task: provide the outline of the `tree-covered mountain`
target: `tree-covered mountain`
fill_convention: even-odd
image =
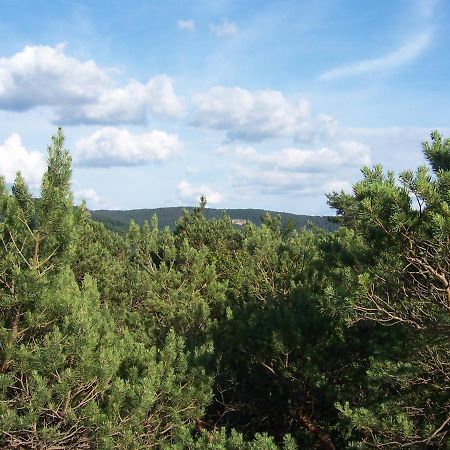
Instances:
[[[160,228],[167,226],[174,230],[176,222],[183,214],[183,210],[193,212],[193,207],[163,207],[165,208],[122,210],[94,210],[90,211],[92,218],[102,223],[110,229],[119,232],[126,232],[129,226],[130,221],[134,220],[137,224],[142,225],[145,220],[149,220],[155,213],[158,218],[158,223]],[[258,226],[262,223],[261,219],[265,214],[276,215],[280,215],[282,226],[290,221],[294,226],[296,230],[311,224],[328,231],[334,231],[338,226],[326,216],[318,216],[300,215],[282,212],[269,211],[258,209],[222,209],[204,208],[204,214],[207,219],[219,219],[225,214],[231,219],[240,219],[245,221],[249,221]]]

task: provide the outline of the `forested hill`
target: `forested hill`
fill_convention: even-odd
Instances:
[[[95,210],[91,211],[91,216],[96,220],[103,223],[110,229],[114,231],[123,232],[127,231],[131,218],[138,224],[142,225],[145,220],[149,220],[155,214],[157,215],[160,228],[167,226],[173,229],[176,221],[182,216],[184,208],[191,212],[193,207],[163,207],[165,208],[122,210]],[[224,213],[232,219],[239,219],[249,221],[259,226],[261,223],[261,216],[267,213],[274,215],[280,214],[282,225],[290,220],[295,224],[296,230],[306,226],[310,223],[323,229],[329,231],[333,231],[338,227],[326,216],[318,216],[300,215],[281,212],[267,211],[260,209],[221,209],[205,208],[204,213],[207,219],[220,219]]]

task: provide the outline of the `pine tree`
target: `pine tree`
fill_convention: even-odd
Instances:
[[[183,339],[170,328],[171,318],[163,315],[167,325],[156,334],[153,329],[143,332],[143,325],[119,316],[127,308],[116,304],[111,294],[117,286],[123,285],[120,300],[127,302],[130,293],[125,290],[131,285],[118,275],[127,274],[128,257],[125,245],[91,222],[82,206],[74,212],[70,187],[70,156],[64,146],[63,132],[59,129],[49,149],[48,168],[43,180],[40,199],[33,199],[19,173],[10,195],[1,180],[0,185],[0,238],[2,245],[0,249],[0,447],[37,449],[128,448],[140,449],[149,446],[161,446],[175,439],[175,432],[192,429],[210,399],[210,380],[201,361],[210,348],[190,344],[191,352]],[[153,242],[144,228],[144,249]],[[163,242],[167,261],[171,261],[170,246]],[[124,248],[124,261],[114,258]],[[97,276],[102,287],[100,294],[93,276]],[[108,263],[115,260],[112,270]]]
[[[71,158],[69,152],[64,146],[65,139],[62,129],[59,128],[57,134],[52,137],[52,144],[48,148],[48,166],[42,181],[38,218],[39,222],[39,243],[42,247],[42,257],[52,259],[54,266],[60,266],[69,263],[73,253],[75,245],[74,241],[76,232],[74,228],[73,207],[73,200],[71,192]]]
[[[450,354],[448,340],[450,329],[450,199],[449,142],[434,131],[431,144],[424,143],[424,152],[431,165],[431,171],[426,167],[419,167],[416,172],[404,171],[397,182],[392,172],[385,174],[379,166],[363,169],[364,179],[355,185],[353,198],[337,194],[332,197],[332,202],[353,232],[353,242],[344,243],[347,253],[352,254],[353,264],[347,268],[358,277],[346,286],[345,302],[349,323],[366,322],[376,327],[385,337],[379,343],[367,372],[369,388],[359,402],[349,402],[339,405],[343,416],[350,419],[355,428],[362,432],[362,442],[376,447],[442,448],[448,445],[450,416],[449,389]],[[352,220],[346,220],[347,213]]]

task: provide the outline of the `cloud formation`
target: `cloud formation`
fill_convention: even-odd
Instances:
[[[220,23],[211,25],[210,29],[217,37],[224,38],[236,36],[239,32],[239,29],[237,24],[228,20],[229,19],[223,19]]]
[[[370,150],[368,146],[353,140],[339,141],[332,150],[326,147],[315,150],[292,148],[287,148],[272,152],[261,152],[252,147],[237,147],[234,152],[237,159],[233,181],[234,187],[251,189],[259,193],[283,195],[288,193],[303,194],[310,194],[325,193],[333,190],[350,189],[349,177],[359,171],[361,166],[370,164]]]
[[[370,153],[369,148],[365,145],[355,141],[343,141],[338,144],[336,149],[323,148],[316,150],[307,150],[295,148],[287,148],[276,152],[266,153],[258,152],[255,148],[251,147],[243,148],[239,146],[236,150],[236,154],[239,160],[244,160],[262,166],[268,166],[277,169],[286,171],[307,172],[318,172],[333,171],[340,167],[360,167],[364,165],[370,164]]]
[[[75,58],[66,55],[64,45],[57,45],[56,47],[42,46],[29,46],[9,58],[0,58],[0,109],[15,111],[25,111],[37,106],[49,106],[54,108],[56,114],[55,122],[69,124],[106,124],[129,123],[142,124],[147,122],[149,115],[161,117],[180,117],[183,113],[183,106],[181,100],[175,94],[170,80],[165,74],[152,78],[145,84],[132,80],[122,87],[117,87],[112,77],[113,70],[101,68],[92,60],[83,62]]]
[[[139,134],[133,134],[125,129],[113,127],[105,127],[84,138],[77,141],[74,146],[74,163],[79,166],[94,167],[134,166],[158,162],[168,159],[179,154],[182,148],[182,145],[177,136],[169,134],[163,131],[155,130],[151,132]]]
[[[27,150],[22,144],[21,137],[17,134],[13,132],[0,146],[0,175],[5,178],[6,183],[11,184],[13,183],[17,172],[20,171],[25,180],[32,188],[36,188],[40,183],[43,175],[47,167],[46,160],[43,154],[39,152]]]
[[[205,92],[195,95],[192,100],[194,111],[193,125],[197,126],[226,131],[227,139],[233,140],[258,141],[267,138],[279,136],[289,136],[295,134],[300,128],[308,113],[308,102],[302,98],[296,103],[291,103],[280,91],[268,90],[251,92],[238,87],[228,87],[216,86]]]
[[[312,173],[304,173],[292,172],[288,174],[284,171],[275,169],[271,170],[267,169],[256,171],[247,167],[239,166],[236,171],[233,184],[235,188],[250,191],[254,194],[267,195],[279,195],[283,196],[290,195],[322,195],[328,192],[344,190],[348,192],[351,191],[351,183],[344,179],[335,177],[331,178],[325,174],[321,173],[316,174]]]
[[[379,58],[369,59],[346,65],[334,68],[324,72],[319,76],[319,80],[328,81],[344,78],[355,77],[371,73],[384,72],[401,66],[413,60],[421,54],[427,47],[431,41],[431,32],[425,32],[418,35],[399,48],[388,54]]]
[[[111,80],[106,71],[99,68],[92,60],[81,62],[74,58],[64,55],[64,45],[59,45],[55,47],[43,46],[26,46],[23,51],[17,53],[10,58],[0,58],[0,109],[23,111],[39,105],[52,106],[58,106],[62,103],[77,105],[87,102],[95,101],[104,89],[111,87]]]
[[[74,192],[74,198],[76,202],[80,203],[85,200],[89,208],[96,208],[103,207],[107,204],[106,200],[99,196],[96,191],[92,188],[87,188]]]
[[[201,196],[205,196],[209,204],[217,204],[223,202],[223,196],[219,192],[215,191],[206,185],[194,186],[186,180],[183,180],[178,183],[176,192],[178,199],[186,204],[197,204]]]
[[[145,85],[135,81],[130,81],[125,87],[108,90],[99,95],[95,102],[76,106],[65,106],[58,108],[56,122],[63,124],[115,124],[119,123],[136,124],[146,124],[149,115],[161,117],[180,117],[183,113],[183,108],[180,101],[174,92],[170,79],[164,75],[153,78]]]

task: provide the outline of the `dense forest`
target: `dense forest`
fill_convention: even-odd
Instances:
[[[343,449],[390,448],[427,449],[450,448],[450,142],[434,132],[423,148],[428,165],[396,176],[378,166],[362,169],[362,179],[353,186],[353,194],[329,193],[328,202],[335,209],[339,226],[333,233],[319,228],[283,226],[278,216],[265,215],[260,226],[250,223],[236,228],[226,216],[207,220],[204,198],[198,207],[184,212],[173,229],[159,229],[156,215],[141,225],[131,222],[126,234],[115,233],[93,219],[83,205],[74,209],[71,191],[71,158],[60,129],[48,149],[48,165],[38,197],[33,197],[19,172],[12,187],[0,182],[0,447],[23,449],[269,449]]]
[[[91,217],[95,220],[103,223],[107,228],[120,233],[126,233],[128,229],[130,221],[133,220],[139,225],[143,225],[146,220],[148,221],[153,215],[157,215],[159,229],[163,229],[167,226],[172,230],[176,228],[176,223],[181,217],[185,211],[193,212],[193,207],[164,207],[162,208],[126,210],[94,210],[90,211]],[[297,229],[311,225],[316,226],[328,231],[334,231],[337,227],[330,217],[322,216],[317,216],[301,215],[281,212],[267,211],[259,209],[216,209],[204,207],[203,212],[206,219],[221,219],[224,215],[233,220],[249,221],[258,226],[261,225],[266,214],[280,216],[280,225],[283,227],[293,227]]]

